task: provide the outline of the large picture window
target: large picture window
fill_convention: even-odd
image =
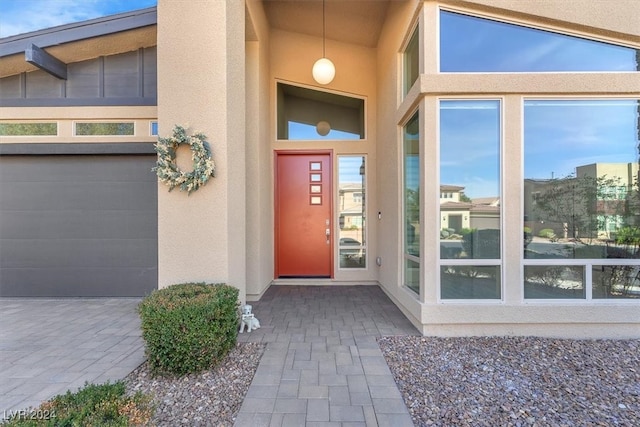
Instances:
[[[440,219],[441,299],[501,299],[501,276],[500,269],[501,251],[500,154],[500,102],[496,100],[441,100],[440,106]]]
[[[440,14],[440,71],[445,72],[547,72],[570,71],[639,71],[638,50],[632,48],[605,43],[517,25],[442,10]]]
[[[419,113],[416,112],[403,128],[403,168],[404,174],[403,178],[404,196],[403,204],[404,270],[404,282],[407,287],[419,294],[420,286],[420,241],[421,229],[420,218],[421,214],[420,199],[420,150]]]
[[[636,100],[527,100],[524,105],[524,287],[525,299],[572,299],[640,298],[640,221],[639,162],[640,102]]]

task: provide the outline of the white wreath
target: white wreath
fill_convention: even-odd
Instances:
[[[174,128],[172,137],[164,138],[159,138],[155,148],[158,155],[158,159],[156,165],[153,169],[160,180],[169,186],[169,191],[173,190],[175,187],[179,187],[181,191],[187,191],[189,194],[207,183],[210,178],[215,176],[215,164],[211,156],[210,150],[204,134],[199,132],[191,136],[186,135],[186,130],[181,126],[177,125]],[[176,162],[176,150],[180,144],[188,144],[192,150],[193,170],[189,172],[185,172],[179,169]]]

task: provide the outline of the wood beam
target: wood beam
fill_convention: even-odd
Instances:
[[[67,79],[67,65],[42,49],[32,44],[25,50],[25,60],[57,78],[65,80]]]

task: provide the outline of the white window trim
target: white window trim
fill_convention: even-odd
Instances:
[[[640,259],[616,259],[612,258],[592,259],[585,258],[581,259],[526,259],[522,251],[520,255],[521,264],[520,269],[522,304],[562,305],[567,304],[583,305],[587,303],[592,304],[640,304],[640,298],[635,299],[631,298],[593,298],[592,265],[640,265]],[[527,299],[524,295],[524,267],[530,265],[565,266],[585,266],[585,298],[566,299],[560,298],[538,299]],[[554,96],[521,96],[521,128],[522,132],[521,141],[521,168],[520,187],[519,191],[520,195],[521,211],[524,215],[524,170],[525,158],[524,154],[525,144],[524,135],[525,105],[526,101],[559,101],[584,100],[605,101],[636,100],[640,103],[640,96],[623,94],[618,96],[605,95],[601,96],[578,96],[574,95]],[[520,248],[524,247],[524,236],[520,235]]]
[[[436,241],[438,257],[436,276],[437,290],[437,303],[445,305],[454,304],[477,304],[484,305],[488,304],[499,305],[505,304],[505,274],[504,261],[505,241],[504,234],[505,226],[504,203],[500,202],[500,249],[501,259],[441,259],[440,254],[440,239]],[[443,299],[441,289],[441,268],[448,265],[481,266],[500,266],[500,298],[490,299]],[[500,174],[499,189],[499,198],[503,201],[504,187],[504,151],[505,129],[504,115],[505,97],[501,96],[496,97],[490,96],[470,96],[442,96],[436,98],[437,106],[436,130],[438,138],[436,157],[438,178],[436,184],[439,188],[441,184],[440,169],[440,109],[441,101],[499,101],[499,135],[500,139],[499,146],[499,170]],[[437,211],[439,215],[435,218],[434,225],[436,229],[440,229],[441,202],[437,200]]]

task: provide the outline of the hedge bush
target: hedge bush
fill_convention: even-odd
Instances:
[[[551,229],[547,228],[539,231],[538,236],[542,238],[554,239],[556,236],[555,232]]]
[[[108,383],[99,385],[85,383],[84,387],[74,393],[70,391],[63,395],[59,395],[50,400],[45,402],[37,408],[30,408],[23,411],[16,411],[10,419],[0,424],[4,426],[19,427],[29,427],[92,426],[105,426],[122,427],[150,425],[154,411],[150,397],[138,392],[131,396],[126,394],[125,382],[119,381],[113,384]]]
[[[236,344],[238,329],[238,289],[224,284],[185,283],[170,286],[153,292],[140,303],[139,308],[142,324],[142,335],[146,343],[146,353],[150,369],[157,374],[166,374],[181,375],[198,372],[212,367],[219,363]]]

